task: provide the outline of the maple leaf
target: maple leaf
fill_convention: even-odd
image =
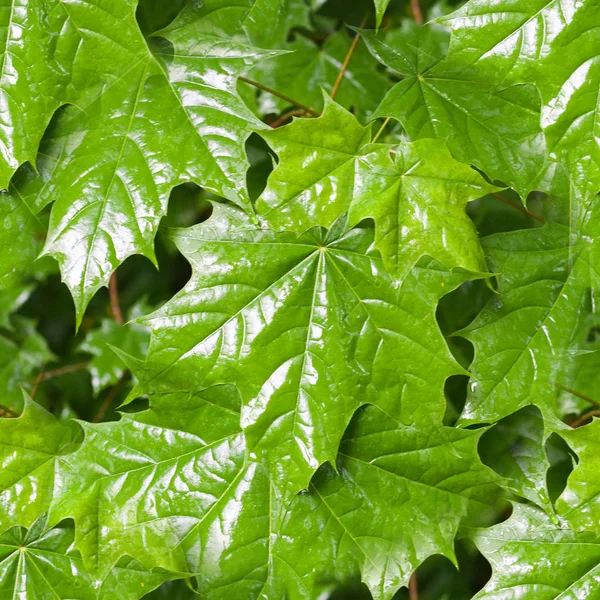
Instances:
[[[476,600],[485,599],[489,600],[509,597],[518,591],[522,596],[545,600],[582,596],[592,598],[598,593],[598,573],[600,561],[600,539],[594,531],[581,531],[557,526],[550,521],[547,515],[534,507],[516,504],[510,519],[496,526],[473,533],[471,537],[492,565],[493,576],[484,589],[475,596]]]
[[[63,486],[51,511],[55,519],[70,516],[76,521],[76,543],[95,572],[107,574],[121,555],[133,555],[148,568],[159,566],[197,576],[199,590],[206,598],[218,598],[225,586],[239,598],[271,597],[310,598],[331,587],[328,581],[361,575],[377,599],[387,599],[407,581],[413,569],[432,553],[441,553],[454,560],[453,540],[462,523],[477,523],[497,493],[495,476],[477,460],[476,447],[481,433],[433,426],[422,428],[401,424],[373,406],[357,415],[342,445],[336,472],[328,466],[319,471],[308,491],[284,505],[261,466],[248,460],[239,423],[239,401],[231,386],[217,386],[199,395],[150,395],[152,409],[110,424],[84,424],[85,438],[79,450],[66,458],[61,471]]]
[[[443,410],[440,394],[446,377],[462,371],[451,357],[434,319],[434,309],[437,299],[464,281],[464,276],[451,274],[433,264],[405,280],[404,285],[387,273],[377,253],[372,250],[373,234],[368,228],[345,231],[344,220],[337,222],[328,233],[316,228],[301,237],[254,228],[239,211],[216,204],[210,220],[192,229],[174,230],[171,237],[192,265],[193,275],[187,286],[162,308],[143,320],[151,326],[153,335],[141,382],[143,389],[196,392],[216,384],[235,383],[243,399],[242,423],[250,451],[266,460],[277,484],[295,492],[306,487],[311,476],[323,461],[334,463],[339,442],[352,415],[362,404],[373,402],[403,416],[403,422],[442,420]],[[412,391],[422,398],[418,404],[411,400]],[[424,306],[424,298],[429,298],[432,305]]]
[[[44,253],[58,259],[64,280],[73,293],[79,321],[94,291],[106,284],[112,272],[126,257],[139,252],[154,261],[153,241],[172,186],[190,179],[251,209],[245,188],[247,161],[243,145],[253,129],[264,127],[243,103],[236,90],[237,75],[273,52],[259,50],[197,31],[193,23],[173,31],[163,30],[160,35],[173,45],[174,51],[159,45],[152,53],[135,22],[135,1],[109,2],[99,10],[95,4],[62,2],[68,10],[73,28],[80,34],[73,86],[81,90],[74,106],[67,107],[55,119],[43,142],[42,152],[52,158],[52,170],[41,175],[45,182],[37,206],[54,201]]]
[[[149,573],[133,560],[125,560],[112,571],[104,581],[98,581],[85,570],[79,553],[73,548],[74,529],[66,525],[47,530],[45,517],[40,517],[28,531],[19,527],[15,527],[0,535],[0,593],[11,598],[24,597],[45,600],[67,599],[74,600],[110,600],[117,597],[123,600],[136,600],[160,585],[165,581],[165,575]]]
[[[463,423],[494,421],[530,404],[538,405],[549,425],[560,428],[560,406],[557,400],[558,385],[568,386],[569,363],[580,350],[573,344],[586,314],[590,287],[597,290],[599,276],[596,271],[598,247],[596,207],[592,204],[587,222],[578,234],[558,223],[547,223],[544,228],[512,232],[489,237],[482,241],[492,271],[499,273],[499,294],[492,298],[480,315],[461,333],[475,345],[475,357],[471,370],[473,377],[468,398],[462,417]]]
[[[476,231],[466,213],[466,203],[499,189],[486,183],[482,176],[468,166],[457,162],[440,142],[428,140],[402,144],[396,148],[386,145],[370,144],[370,128],[361,126],[353,116],[326,97],[324,114],[318,119],[302,119],[275,131],[262,133],[279,157],[279,164],[268,179],[267,187],[257,202],[258,215],[271,227],[278,230],[291,230],[302,233],[314,225],[329,226],[348,209],[350,226],[370,217],[374,219],[376,230],[375,242],[383,257],[386,267],[400,278],[404,277],[423,255],[431,256],[449,268],[460,267],[475,272],[483,272],[487,270]]]
[[[53,114],[68,98],[67,87],[71,80],[71,68],[78,46],[76,36],[62,34],[71,27],[67,13],[62,3],[51,0],[24,3],[17,0],[10,0],[4,3],[0,15],[0,47],[0,102],[2,107],[0,122],[0,189],[7,190],[12,176],[21,164],[28,162],[34,165],[40,140]]]
[[[445,44],[445,34],[433,28],[411,26],[405,31],[406,37],[400,44],[395,36],[388,41],[381,35],[364,29],[361,34],[372,53],[385,65],[402,78],[386,95],[373,117],[393,117],[402,123],[411,139],[430,137],[444,139],[457,160],[475,165],[493,180],[501,181],[526,197],[530,191],[538,189],[552,191],[558,184],[555,180],[561,178],[561,172],[548,158],[540,122],[539,98],[532,86],[506,86],[498,88],[485,78],[468,72],[453,52],[454,45],[446,58],[442,54]]]
[[[461,69],[489,82],[497,88],[504,87],[512,83],[535,83],[542,97],[541,122],[554,158],[567,164],[578,195],[589,198],[600,191],[600,153],[597,140],[598,111],[597,90],[600,83],[600,55],[598,50],[600,17],[600,7],[594,2],[574,2],[562,3],[551,0],[535,0],[524,4],[515,0],[505,0],[492,4],[484,0],[472,0],[461,8],[440,20],[453,29],[451,57]],[[548,36],[548,27],[553,32]]]
[[[53,496],[57,465],[63,456],[77,447],[77,433],[67,424],[60,423],[50,414],[37,404],[26,398],[24,411],[19,418],[0,419],[0,462],[2,466],[0,473],[0,533],[13,526],[30,527],[49,507]]]

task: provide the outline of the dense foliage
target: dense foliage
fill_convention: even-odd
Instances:
[[[600,142],[600,5],[594,0],[69,0],[5,0],[0,3],[0,600],[229,599],[235,600],[416,599],[572,600],[600,598],[600,381]]]

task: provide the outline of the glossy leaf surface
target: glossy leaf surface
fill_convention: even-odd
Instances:
[[[19,418],[0,419],[0,432],[2,443],[0,447],[0,463],[3,467],[0,471],[0,528],[4,531],[10,527],[18,525],[29,528],[49,507],[54,491],[58,463],[64,455],[76,448],[76,436],[70,426],[61,424],[51,415],[38,405],[29,400],[25,405],[25,410]]]
[[[540,108],[536,90],[531,86],[496,87],[488,80],[466,71],[460,61],[451,54],[444,58],[442,52],[445,45],[445,33],[430,28],[409,28],[400,44],[396,38],[387,39],[368,30],[361,33],[372,53],[402,79],[384,98],[374,116],[395,118],[401,122],[411,139],[434,138],[444,139],[456,159],[473,164],[485,172],[490,179],[499,181],[517,190],[525,197],[533,189],[551,190],[555,187],[556,169],[548,159],[540,123]]]
[[[114,1],[99,10],[95,4],[72,3],[71,20],[83,36],[76,66],[83,61],[79,84],[87,90],[77,107],[69,107],[57,117],[43,144],[43,152],[53,158],[55,164],[46,176],[41,201],[47,203],[54,200],[45,252],[58,260],[64,280],[73,293],[79,318],[91,297],[99,287],[106,285],[113,270],[130,255],[140,253],[154,261],[153,240],[171,188],[187,180],[193,180],[214,192],[247,206],[249,202],[245,188],[245,173],[248,165],[243,144],[252,131],[261,126],[236,93],[236,76],[270,53],[201,33],[193,23],[170,32],[161,32],[173,47],[154,43],[152,52],[138,30],[134,15],[134,3]]]
[[[406,585],[411,571],[431,553],[442,553],[453,559],[452,542],[461,523],[478,521],[497,493],[494,475],[476,459],[476,445],[481,433],[431,427],[422,430],[396,423],[374,406],[357,415],[341,447],[336,474],[330,466],[321,469],[308,490],[285,507],[261,466],[246,460],[234,394],[215,387],[203,396],[170,395],[151,399],[156,407],[132,420],[129,416],[118,423],[85,426],[86,439],[78,451],[68,457],[64,472],[65,488],[54,507],[55,515],[74,517],[84,556],[105,573],[122,554],[133,554],[148,567],[161,566],[177,572],[196,574],[201,593],[208,598],[217,598],[226,584],[238,599],[287,595],[291,598],[313,597],[331,587],[327,580],[341,580],[360,573],[376,598],[389,599],[400,585]],[[418,535],[410,524],[417,518],[421,524]],[[399,554],[398,547],[414,548]],[[374,533],[365,536],[365,526]]]
[[[575,598],[594,598],[598,593],[598,571],[600,560],[600,540],[593,531],[578,531],[553,525],[545,514],[535,508],[517,504],[510,519],[492,528],[478,532],[473,537],[478,547],[491,563],[493,570],[492,579],[475,598],[500,600],[534,598],[544,600]]]
[[[154,331],[142,383],[144,389],[195,392],[216,384],[235,383],[243,399],[242,424],[251,452],[266,460],[277,481],[295,492],[306,487],[311,475],[324,462],[334,463],[339,441],[355,410],[371,400],[402,416],[404,422],[441,420],[440,394],[446,377],[460,371],[445,348],[431,307],[421,304],[423,297],[435,300],[458,284],[461,278],[433,267],[418,278],[407,279],[402,290],[399,282],[388,275],[378,254],[374,252],[372,230],[345,231],[343,220],[335,224],[328,234],[317,228],[298,238],[290,234],[256,229],[238,212],[216,205],[212,219],[189,230],[175,230],[171,237],[193,266],[192,281],[170,302],[145,320]],[[429,328],[425,340],[415,332]]]
[[[112,571],[104,581],[99,581],[86,571],[78,552],[73,547],[73,529],[67,525],[48,530],[45,527],[46,519],[40,518],[27,532],[24,528],[15,527],[0,536],[0,593],[7,598],[25,598],[35,600],[107,600],[117,597],[124,600],[136,600],[163,582],[164,576],[147,572],[138,564],[130,560],[124,561]]]

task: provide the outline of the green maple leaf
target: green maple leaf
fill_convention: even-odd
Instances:
[[[56,481],[57,466],[61,458],[76,447],[77,436],[69,425],[59,423],[55,418],[34,402],[26,399],[23,414],[18,418],[0,419],[0,461],[2,468],[0,475],[0,532],[5,531],[8,527],[17,526],[29,527],[48,509],[53,496]]]
[[[442,143],[432,140],[420,140],[411,144],[401,144],[396,150],[386,147],[375,149],[361,159],[356,179],[357,184],[349,213],[350,223],[357,223],[370,216],[375,220],[376,233],[375,242],[388,269],[399,274],[406,273],[424,255],[431,256],[449,268],[460,267],[475,272],[486,272],[487,268],[476,230],[466,212],[466,203],[498,190],[494,186],[487,184],[481,175],[467,165],[455,161]]]
[[[0,264],[0,290],[9,290],[23,284],[25,280],[35,272],[37,266],[34,262],[42,250],[47,230],[47,217],[39,214],[42,207],[38,196],[42,184],[40,179],[36,176],[32,167],[28,165],[24,165],[15,175],[8,186],[8,190],[0,195],[0,249],[3,259]]]
[[[50,0],[22,3],[17,0],[10,0],[3,3],[0,14],[0,95],[2,106],[2,125],[0,129],[0,188],[6,191],[12,176],[21,164],[28,162],[34,165],[40,139],[54,112],[67,98],[67,87],[70,82],[70,70],[77,46],[77,38],[71,35],[68,15],[61,2]]]
[[[98,581],[85,570],[80,555],[73,547],[74,532],[72,527],[64,526],[46,530],[46,520],[42,516],[28,531],[17,526],[0,535],[0,594],[7,598],[21,597],[36,600],[110,600],[117,597],[123,600],[136,600],[161,584],[165,579],[165,575],[149,573],[133,560],[125,560],[112,571],[104,581]]]
[[[477,531],[471,536],[480,550],[492,565],[493,573],[491,579],[483,590],[476,595],[475,599],[497,600],[514,597],[517,592],[521,597],[539,600],[555,600],[580,597],[593,598],[599,594],[598,574],[600,567],[600,539],[594,531],[580,531],[554,525],[544,513],[533,507],[516,504],[510,519],[494,527]]]
[[[598,435],[599,421],[595,418],[592,423],[583,427],[562,432],[562,436],[579,457],[579,463],[569,477],[566,488],[561,496],[557,501],[557,510],[563,521],[576,530],[587,530],[598,531],[598,524],[600,517],[600,487],[595,476],[598,466]]]
[[[539,100],[532,86],[520,86],[497,88],[486,79],[467,72],[451,51],[447,58],[442,57],[446,39],[445,34],[435,29],[410,26],[401,40],[396,36],[387,38],[372,31],[361,31],[362,35],[371,52],[385,65],[403,79],[387,93],[373,117],[391,117],[400,121],[411,139],[431,137],[444,139],[456,159],[476,166],[485,172],[491,179],[500,181],[515,189],[525,198],[530,191],[538,189],[551,190],[557,186],[555,179],[560,178],[556,165],[549,161],[541,128]]]
[[[94,4],[67,3],[72,26],[81,34],[81,48],[74,66],[76,90],[82,89],[75,104],[57,116],[43,143],[43,153],[54,161],[51,171],[41,176],[45,181],[39,201],[43,205],[54,200],[44,252],[58,259],[63,277],[73,294],[79,321],[92,294],[107,282],[111,272],[127,257],[138,252],[154,260],[153,240],[171,188],[184,180],[194,180],[209,190],[233,200],[251,209],[245,186],[247,162],[243,146],[251,131],[262,126],[246,107],[236,91],[237,75],[271,53],[196,31],[194,23],[176,30],[161,32],[175,50],[159,47],[153,55],[135,22],[135,1],[123,2],[110,2],[100,12]]]
[[[271,227],[280,230],[291,230],[301,233],[316,224],[328,227],[348,209],[350,224],[355,224],[366,218],[373,218],[376,226],[375,242],[382,255],[387,268],[402,277],[426,254],[450,268],[459,267],[476,272],[483,272],[487,269],[476,231],[466,213],[466,203],[499,189],[486,183],[482,176],[467,165],[456,162],[440,141],[426,140],[402,144],[396,148],[385,145],[370,144],[370,128],[362,127],[352,115],[327,98],[325,111],[319,119],[300,119],[286,127],[262,134],[279,156],[279,164],[270,176],[265,190],[257,202],[258,215]]]
[[[558,398],[558,385],[569,387],[570,362],[582,350],[572,343],[577,340],[582,321],[589,310],[589,290],[598,288],[597,210],[592,202],[587,220],[576,235],[568,226],[548,222],[544,228],[494,235],[482,241],[492,271],[499,273],[499,294],[492,298],[484,310],[462,333],[475,345],[475,357],[471,370],[473,377],[468,398],[462,417],[464,423],[494,421],[530,404],[538,405],[549,426],[560,428],[560,405]]]
[[[298,238],[291,234],[256,229],[237,211],[215,204],[213,218],[195,228],[174,231],[171,237],[191,263],[194,275],[186,287],[166,305],[145,319],[153,333],[141,388],[193,393],[216,384],[235,383],[243,399],[242,423],[250,451],[268,463],[276,483],[294,492],[306,487],[312,474],[324,461],[334,463],[340,438],[356,409],[368,401],[387,407],[406,422],[440,422],[444,412],[440,394],[446,377],[462,371],[450,356],[434,319],[434,307],[440,297],[464,281],[463,276],[450,274],[433,264],[406,277],[404,284],[389,275],[373,247],[372,229],[345,231],[344,221],[337,222],[328,234],[317,228]],[[418,404],[410,400],[413,389],[422,399]]]
[[[535,0],[524,4],[515,0],[506,0],[492,4],[484,0],[472,0],[456,12],[440,20],[454,30],[451,56],[464,72],[472,73],[500,88],[513,83],[534,83],[540,91],[543,102],[541,121],[555,159],[566,161],[574,183],[580,194],[587,196],[596,194],[600,189],[600,151],[597,144],[599,107],[597,100],[597,90],[600,83],[600,54],[598,50],[600,15],[600,7],[594,2],[569,3],[565,6],[552,0]],[[552,35],[547,35],[548,27],[552,27]]]
[[[301,233],[316,225],[330,227],[348,208],[352,199],[360,161],[371,138],[371,128],[362,126],[353,115],[325,95],[323,115],[316,119],[298,119],[289,125],[272,131],[266,131],[261,134],[277,154],[279,158],[279,164],[269,177],[266,189],[256,203],[257,212],[268,226],[278,230],[290,230]]]
[[[197,576],[199,592],[206,598],[219,598],[225,585],[236,598],[288,597],[294,599],[314,597],[331,587],[331,583],[361,574],[377,599],[389,599],[400,585],[406,585],[413,569],[432,553],[442,553],[454,561],[453,540],[461,523],[476,523],[497,493],[494,475],[478,461],[476,448],[481,432],[403,425],[372,406],[357,416],[342,445],[336,472],[329,467],[320,470],[307,492],[284,505],[261,466],[249,461],[239,423],[239,402],[233,391],[219,386],[199,395],[151,395],[152,409],[116,423],[84,425],[85,439],[78,452],[67,457],[62,474],[64,486],[51,509],[56,519],[69,515],[75,519],[77,545],[96,573],[106,573],[121,555],[133,555],[148,568],[159,566]]]
[[[202,2],[188,1],[184,8],[168,29],[174,31],[192,24],[197,32],[229,38],[238,38],[260,48],[279,48],[284,45],[289,30],[294,27],[309,27],[309,6],[301,0],[242,0],[234,2],[230,0],[209,0]]]
[[[553,511],[550,501],[547,482],[547,472],[550,466],[544,445],[547,435],[541,413],[535,407],[529,406],[505,418],[484,434],[479,445],[479,452],[482,461],[504,477],[503,487],[537,504],[552,515]]]

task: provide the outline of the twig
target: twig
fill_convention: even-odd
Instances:
[[[67,374],[81,370],[85,369],[89,366],[89,362],[82,362],[78,363],[75,363],[61,367],[56,369],[43,372],[42,380],[44,381]]]
[[[424,22],[423,14],[422,13],[419,0],[411,0],[411,9],[414,19],[418,24],[422,25]]]
[[[101,422],[105,415],[108,410],[112,404],[117,394],[125,379],[125,374],[113,387],[108,393],[102,404],[98,410],[96,414],[92,420],[93,423],[97,423]]]
[[[568,425],[573,428],[577,428],[585,424],[587,421],[595,416],[600,416],[600,409],[592,409],[578,418]]]
[[[9,407],[0,404],[0,412],[5,414],[10,417],[17,418],[21,416],[18,412],[14,410]]]
[[[45,367],[47,363],[46,361],[42,367],[42,368],[35,381],[34,386],[30,395],[31,399],[35,399],[37,392],[42,381],[44,377]]]
[[[118,288],[118,284],[116,272],[114,272],[111,276],[109,283],[109,291],[111,308],[112,314],[114,319],[117,324],[122,325],[124,321],[121,311],[119,301]]]
[[[546,223],[546,220],[544,218],[534,214],[529,211],[525,208],[510,200],[496,193],[490,194],[495,197],[516,209],[536,220],[543,223]]]
[[[292,118],[296,116],[301,116],[306,114],[304,110],[300,109],[294,109],[282,115],[276,120],[269,125],[274,129],[275,129],[283,125]]]
[[[385,120],[375,136],[372,141],[372,143],[376,143],[389,123],[391,119],[390,117],[389,117],[385,119]]]
[[[304,111],[310,114],[315,117],[320,116],[319,113],[306,106],[283,94],[258,82],[249,79],[242,76],[238,78],[245,83],[251,85],[276,96]]]
[[[577,397],[586,401],[598,408],[600,408],[600,403],[592,398],[581,393],[571,388],[564,386],[558,383],[557,382],[556,387],[562,390],[572,394]]]
[[[418,600],[418,583],[416,573],[413,572],[409,581],[409,592],[410,600]]]
[[[340,87],[352,57],[360,40],[360,35],[361,34],[357,33],[354,38],[339,72],[337,78],[330,95],[331,99],[335,99]],[[366,14],[360,25],[361,30],[367,22],[367,16]]]

